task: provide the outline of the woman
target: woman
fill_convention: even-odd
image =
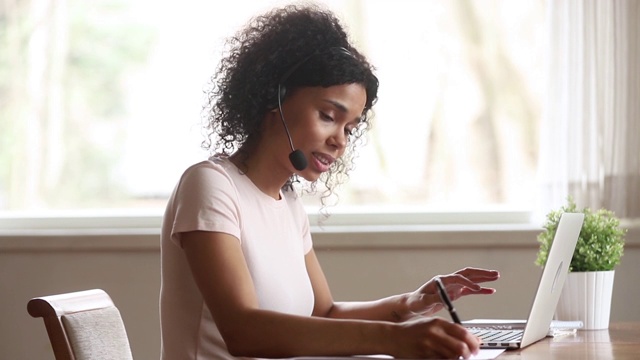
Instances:
[[[433,279],[412,292],[370,302],[334,302],[312,245],[308,219],[292,185],[300,178],[311,184],[321,181],[329,191],[346,178],[357,141],[367,129],[370,111],[376,99],[378,82],[365,58],[353,47],[338,20],[328,11],[312,6],[301,7],[289,6],[253,19],[247,27],[230,40],[231,49],[222,61],[209,94],[208,117],[210,136],[206,144],[214,155],[208,160],[194,165],[185,171],[168,203],[162,230],[162,276],[161,301],[162,359],[209,359],[264,358],[325,355],[386,354],[402,358],[466,358],[478,350],[479,341],[460,326],[430,315],[442,308]],[[495,291],[477,284],[499,278],[496,271],[468,268],[442,278],[451,297],[455,299],[468,294],[489,294]]]

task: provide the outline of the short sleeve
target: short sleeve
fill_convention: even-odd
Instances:
[[[187,169],[180,180],[173,194],[173,210],[174,216],[171,234],[171,240],[180,246],[179,233],[199,230],[228,233],[240,239],[241,220],[240,216],[237,190],[224,167],[211,161],[204,161]]]

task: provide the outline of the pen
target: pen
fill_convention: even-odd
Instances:
[[[456,324],[462,324],[453,305],[440,278],[436,276],[435,281],[437,285],[440,296],[446,307],[451,317]]]

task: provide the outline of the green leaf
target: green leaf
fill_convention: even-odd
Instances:
[[[557,210],[552,211],[547,214],[543,229],[536,239],[540,245],[535,262],[537,266],[545,266],[549,251],[555,235],[561,215],[566,212],[581,212],[585,214],[585,218],[570,266],[570,271],[576,272],[595,271],[605,271],[612,270],[620,263],[624,248],[624,237],[627,229],[621,229],[619,220],[612,211],[605,209],[600,209],[594,213],[590,208],[578,209],[573,199],[569,197],[566,205]]]

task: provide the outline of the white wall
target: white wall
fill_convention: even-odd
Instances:
[[[2,359],[53,359],[42,319],[31,319],[26,310],[26,303],[32,297],[91,288],[102,288],[110,294],[122,313],[136,360],[159,358],[158,298],[159,286],[159,250],[157,234],[117,235],[87,235],[17,234],[0,234],[0,307],[2,314],[0,325],[0,351]],[[491,296],[471,297],[457,301],[458,313],[465,319],[483,317],[523,318],[527,314],[540,271],[533,263],[537,250],[536,229],[476,230],[462,231],[391,231],[372,233],[352,232],[344,233],[328,231],[314,234],[316,250],[330,283],[336,300],[366,300],[412,290],[435,274],[451,272],[465,266],[475,266],[493,268],[501,271],[502,277],[495,285],[499,292]],[[640,296],[640,287],[636,278],[640,272],[640,229],[629,231],[623,263],[616,270],[611,320],[615,321],[640,320],[640,311],[634,304]]]

